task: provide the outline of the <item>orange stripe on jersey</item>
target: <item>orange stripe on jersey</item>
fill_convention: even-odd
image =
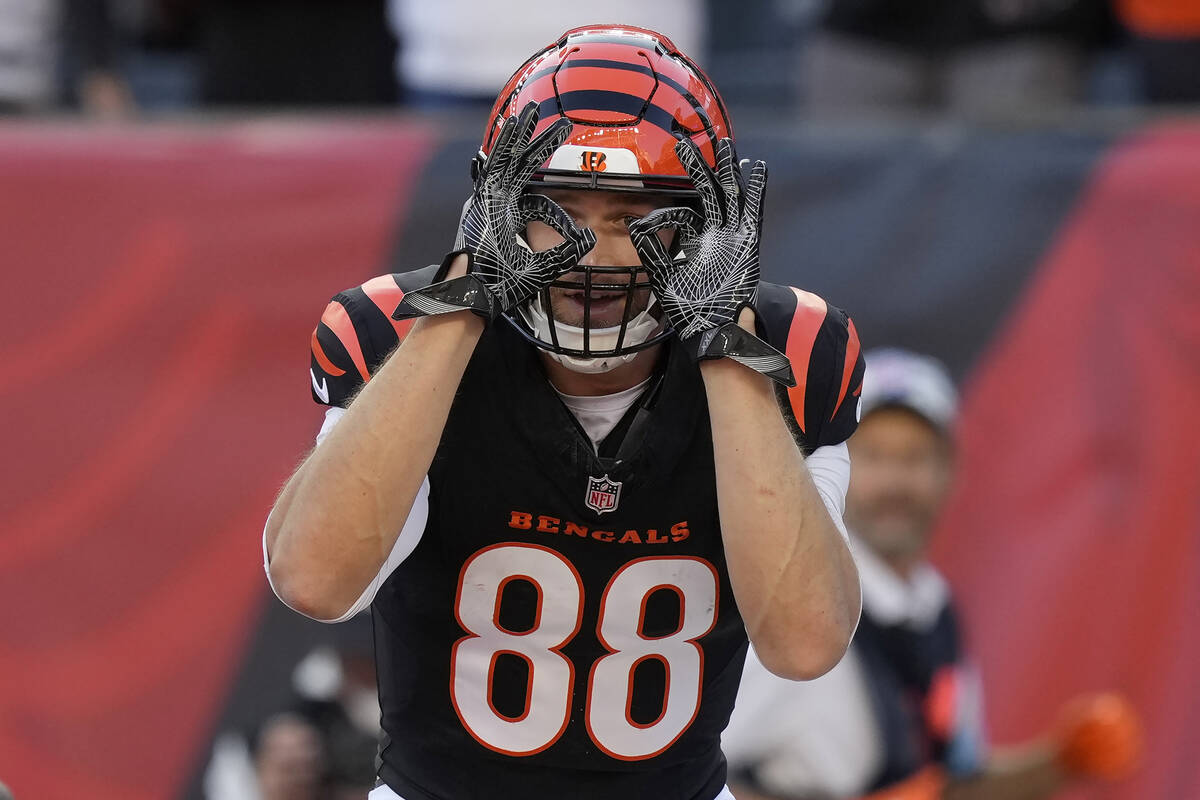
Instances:
[[[312,352],[319,365],[326,373],[332,377],[337,377],[345,374],[345,371],[333,364],[324,351],[319,341],[318,334],[318,328],[314,328],[311,340],[311,346]]]
[[[403,340],[415,322],[415,319],[400,321],[392,320],[392,315],[403,298],[404,292],[397,285],[392,275],[383,275],[370,280],[361,286],[362,290],[391,323],[399,340]]]
[[[786,352],[797,380],[797,385],[787,390],[793,413],[802,432],[805,432],[805,417],[804,413],[806,385],[809,364],[814,344],[827,314],[827,306],[824,300],[817,295],[792,288],[797,298],[797,304],[789,330],[786,346]]]
[[[844,368],[838,401],[830,417],[831,421],[837,414],[845,398],[861,349],[860,341],[853,321],[849,319],[848,330],[848,339],[847,343]]]
[[[365,381],[369,380],[369,375],[361,348],[352,322],[343,306],[337,301],[330,302],[322,316],[321,320],[337,337],[350,356],[361,377]]]

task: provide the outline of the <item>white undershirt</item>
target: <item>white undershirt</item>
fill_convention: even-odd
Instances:
[[[333,623],[345,621],[369,607],[379,588],[420,542],[428,519],[430,486],[427,476],[422,483],[405,523],[389,555],[375,577],[345,614],[333,619],[319,621]],[[806,465],[831,517],[845,538],[847,534],[842,520],[850,471],[849,455],[845,442],[837,445],[820,447],[806,459]],[[595,445],[605,437],[640,396],[647,382],[611,395],[579,397],[559,393],[568,409],[574,414]],[[337,406],[328,409],[315,441],[318,448],[345,413],[345,409]],[[263,541],[264,569],[271,583],[265,527]]]
[[[615,427],[629,409],[635,404],[650,381],[648,377],[646,380],[631,388],[613,394],[593,396],[577,396],[565,394],[552,385],[566,407],[571,411],[591,440],[594,448],[598,448],[599,444]]]

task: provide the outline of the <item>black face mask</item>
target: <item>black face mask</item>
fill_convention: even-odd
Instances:
[[[528,341],[543,350],[572,358],[589,359],[633,354],[663,341],[673,333],[668,324],[659,321],[654,313],[657,309],[652,300],[641,310],[637,299],[650,291],[650,282],[643,266],[631,266],[581,266],[551,283],[526,307],[505,316]],[[582,321],[569,323],[561,320],[555,314],[551,296],[552,291],[573,295],[582,302]],[[597,325],[593,309],[598,295],[621,302],[621,312],[618,320]],[[594,334],[602,329],[604,341],[597,341]],[[650,309],[650,319],[641,316]]]

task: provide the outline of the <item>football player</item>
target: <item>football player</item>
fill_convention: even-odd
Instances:
[[[489,119],[455,248],[440,265],[379,277],[333,297],[312,337],[312,392],[329,409],[317,446],[283,488],[264,530],[264,557],[274,590],[291,608],[318,619],[338,622],[369,606],[373,615],[384,740],[374,798],[729,798],[719,737],[731,711],[749,639],[770,671],[795,680],[817,677],[842,658],[861,608],[857,573],[839,523],[850,468],[844,442],[854,429],[862,367],[859,340],[846,314],[811,293],[760,281],[758,257],[767,167],[739,163],[725,106],[706,75],[662,34],[624,26],[592,26],[570,31],[522,65],[501,92]]]

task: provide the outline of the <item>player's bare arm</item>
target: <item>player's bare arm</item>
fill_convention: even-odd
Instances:
[[[663,208],[629,224],[630,232],[683,346],[700,364],[710,410],[722,535],[725,544],[731,582],[750,637],[765,667],[782,676],[809,680],[829,670],[843,655],[857,623],[860,605],[857,574],[851,555],[810,478],[778,406],[770,379],[791,386],[795,381],[788,358],[754,335],[753,303],[759,290],[758,250],[767,172],[761,160],[744,179],[731,139],[718,143],[715,166],[708,165],[692,142],[682,141],[675,147],[678,158],[695,183],[703,210],[686,207]],[[678,231],[678,246],[673,254],[656,235],[667,227]]]
[[[731,583],[750,638],[763,665],[780,676],[799,680],[817,678],[835,665],[844,654],[857,623],[860,606],[859,583],[852,556],[815,487],[779,409],[770,381],[728,358],[701,362],[713,433],[719,509]],[[753,330],[751,311],[742,312],[748,330]]]
[[[321,446],[310,453],[280,493],[267,525],[266,537],[272,583],[287,605],[315,619],[337,619],[350,607],[382,565],[403,526],[438,444],[457,387],[484,326],[482,318],[466,311],[418,320],[401,346],[365,386]],[[455,270],[465,275],[464,256]]]

